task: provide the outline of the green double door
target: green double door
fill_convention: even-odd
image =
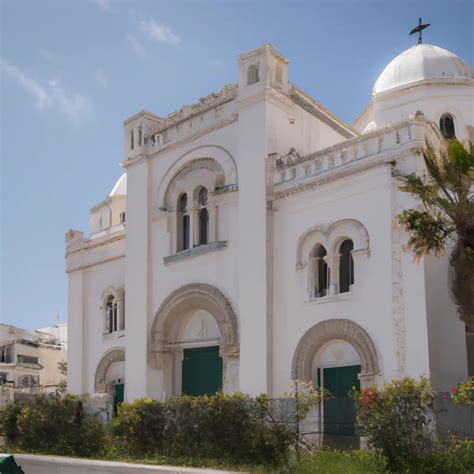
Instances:
[[[329,368],[323,368],[323,382],[324,388],[328,390],[333,396],[323,401],[324,411],[324,434],[345,435],[351,436],[355,434],[355,428],[356,410],[353,400],[349,397],[349,393],[354,385],[358,390],[360,387],[360,382],[358,376],[361,370],[361,365]]]
[[[183,353],[182,374],[182,393],[185,395],[199,396],[204,395],[213,395],[218,391],[222,390],[223,363],[219,353],[219,346],[213,346],[209,347],[184,349]]]
[[[119,404],[123,402],[124,402],[124,384],[122,383],[118,383],[120,384],[115,384],[114,389],[114,395],[113,410],[114,416],[117,412],[117,409]]]

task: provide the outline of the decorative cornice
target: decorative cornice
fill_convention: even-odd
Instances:
[[[120,240],[125,239],[126,235],[125,230],[122,225],[122,227],[120,230],[97,238],[87,239],[81,241],[74,245],[67,248],[66,253],[66,257],[68,257],[83,250],[88,250],[110,244]]]
[[[142,154],[132,159],[127,159],[119,164],[124,168],[137,164],[147,158],[154,159],[165,153],[180,147],[196,140],[208,134],[232,124],[238,121],[238,114],[233,114],[232,116],[221,119],[213,123],[209,126],[198,130],[177,140],[166,143],[155,150],[151,146],[149,154]]]

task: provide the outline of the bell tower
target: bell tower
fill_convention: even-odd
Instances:
[[[275,50],[270,44],[264,43],[260,48],[247,52],[243,53],[238,56],[239,66],[239,99],[245,99],[245,98],[258,93],[270,87],[277,89],[286,94],[288,90],[288,59]]]

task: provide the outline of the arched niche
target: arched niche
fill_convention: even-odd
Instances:
[[[360,378],[362,387],[365,387],[375,382],[376,378],[380,371],[379,363],[376,349],[374,344],[367,332],[360,326],[354,322],[346,319],[331,319],[319,323],[307,330],[297,345],[292,362],[292,378],[309,381],[313,381],[313,364],[315,356],[323,349],[325,345],[331,341],[336,340],[348,342],[355,350],[360,358],[361,364],[361,371]]]
[[[222,147],[213,145],[208,145],[195,148],[186,153],[176,160],[174,164],[167,170],[158,188],[155,201],[158,208],[167,208],[169,200],[169,196],[173,191],[172,183],[178,178],[200,169],[208,171],[207,175],[212,174],[214,182],[212,186],[208,187],[209,191],[214,191],[215,187],[224,188],[236,188],[238,185],[237,167],[234,159],[230,153]]]
[[[96,370],[94,382],[94,391],[97,393],[106,393],[108,390],[108,386],[107,373],[113,366],[117,366],[118,362],[125,362],[125,353],[124,349],[120,348],[115,348],[106,353],[102,358],[99,363]]]

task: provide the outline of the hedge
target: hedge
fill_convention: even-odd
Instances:
[[[184,457],[225,459],[232,463],[245,463],[277,465],[287,461],[294,441],[294,432],[284,425],[269,422],[268,413],[268,400],[266,396],[260,396],[254,399],[239,393],[228,395],[220,393],[213,396],[193,397],[185,396],[173,398],[163,404],[150,399],[143,399],[121,404],[112,425],[112,435],[118,443],[118,451],[149,456],[156,455]]]

